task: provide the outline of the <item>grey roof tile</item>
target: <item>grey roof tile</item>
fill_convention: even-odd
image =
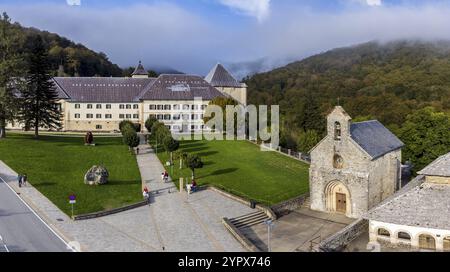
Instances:
[[[222,64],[217,64],[209,73],[205,78],[205,80],[213,86],[216,87],[237,87],[237,88],[242,86],[242,84],[237,81],[225,68]]]
[[[450,217],[447,216],[450,210],[450,185],[426,183],[417,186],[373,209],[366,214],[364,218],[371,220],[400,225],[429,228],[450,230]]]
[[[392,151],[402,148],[405,145],[391,132],[378,121],[374,120],[374,121],[361,122],[357,123],[352,123],[350,128],[351,132],[351,136],[354,141],[362,148],[374,159],[378,158]]]
[[[155,81],[155,78],[125,78],[91,77],[55,77],[54,80],[61,98],[68,99],[74,102],[93,102],[104,103],[106,102],[115,103],[139,101],[136,99],[147,86]]]
[[[423,169],[417,173],[421,175],[431,176],[435,176],[450,177],[450,152],[446,154],[442,156],[441,156],[434,161]]]
[[[142,100],[192,100],[197,97],[200,97],[204,100],[211,100],[217,97],[222,97],[226,96],[212,86],[201,77],[192,75],[173,75],[163,74],[158,77],[154,83],[147,86],[139,98]]]

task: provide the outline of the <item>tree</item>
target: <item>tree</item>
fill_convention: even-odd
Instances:
[[[9,16],[5,12],[0,17],[0,139],[6,137],[6,122],[14,122],[19,109],[18,105],[19,105],[17,97],[15,94],[15,88],[19,82],[13,82],[13,78],[20,76],[19,69],[22,58],[17,50],[20,39],[18,32],[11,24]]]
[[[406,121],[400,129],[399,134],[400,139],[406,144],[402,151],[404,159],[411,161],[414,166],[413,170],[416,172],[420,170],[430,163],[438,157],[447,153],[450,149],[450,116],[442,112],[438,112],[432,107],[426,107],[407,116]]]
[[[26,88],[21,93],[21,112],[20,110],[21,120],[29,127],[34,128],[35,134],[35,138],[39,138],[39,128],[58,129],[61,127],[61,118],[62,114],[58,102],[58,94],[52,80],[50,64],[47,51],[41,36],[38,35],[31,38],[30,45],[30,52],[28,62],[28,74],[26,78]]]
[[[235,100],[231,98],[227,97],[218,97],[216,98],[215,98],[209,102],[209,105],[215,105],[221,107],[223,115],[223,124],[225,127],[226,123],[226,106],[231,105],[231,106],[235,106],[239,103]],[[205,124],[210,120],[214,118],[214,113],[213,116],[209,117],[205,116],[203,119],[203,120]],[[221,130],[224,128],[216,128],[215,129]]]
[[[192,179],[196,178],[195,177],[195,169],[202,168],[204,164],[203,163],[200,156],[199,156],[195,154],[189,154],[187,157],[187,166],[191,169],[192,173]]]
[[[152,127],[155,122],[157,122],[157,119],[155,117],[149,116],[145,122],[145,126],[148,132],[151,133],[152,131]]]
[[[163,145],[166,151],[170,153],[170,162],[172,166],[173,160],[173,152],[177,150],[179,147],[179,142],[174,139],[170,136],[166,136],[163,140]]]
[[[134,125],[131,121],[127,120],[124,120],[119,123],[119,129],[123,135],[124,133],[124,132],[128,130],[132,130],[132,131],[136,132],[135,126]]]
[[[298,147],[301,152],[305,153],[309,153],[310,150],[321,140],[319,134],[314,130],[307,130],[307,131],[300,134],[299,138]]]
[[[183,150],[176,150],[178,151],[174,152],[174,158],[175,160],[179,159],[180,160],[180,164],[179,169],[182,169],[183,167],[183,161],[184,163],[187,159],[188,154],[187,153],[182,151]]]
[[[140,141],[139,137],[135,131],[130,130],[126,130],[123,135],[123,142],[128,146],[130,150],[140,145]]]

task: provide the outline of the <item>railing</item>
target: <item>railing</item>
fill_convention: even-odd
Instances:
[[[315,246],[318,246],[321,242],[321,236],[318,236],[310,240],[310,251],[312,252]]]
[[[305,153],[297,152],[290,149],[285,148],[281,147],[275,148],[270,145],[272,144],[263,143],[259,144],[257,141],[253,140],[248,140],[253,143],[261,146],[265,148],[282,154],[301,161],[309,164],[311,163],[311,159],[309,154]]]

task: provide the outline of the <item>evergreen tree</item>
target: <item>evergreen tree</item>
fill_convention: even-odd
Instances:
[[[58,94],[52,80],[50,64],[47,51],[45,47],[41,36],[37,36],[33,37],[30,43],[30,52],[28,62],[28,73],[26,81],[27,87],[21,92],[21,118],[27,127],[34,128],[35,132],[35,137],[39,138],[39,128],[58,129],[61,127],[61,112],[58,102]]]
[[[21,61],[21,57],[17,50],[20,38],[19,34],[10,22],[10,19],[6,13],[0,16],[0,139],[6,137],[6,124],[8,121],[13,122],[17,116],[18,106],[17,98],[15,94],[15,87],[18,87],[18,76],[20,76],[19,68]],[[13,78],[17,78],[16,82],[13,82]]]

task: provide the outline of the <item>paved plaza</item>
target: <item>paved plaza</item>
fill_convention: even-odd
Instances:
[[[254,211],[248,207],[211,190],[203,190],[188,196],[184,193],[179,193],[172,182],[164,183],[161,179],[163,167],[151,148],[147,144],[142,144],[137,159],[143,181],[152,193],[150,205],[116,214],[89,220],[73,221],[37,190],[30,185],[18,189],[17,182],[17,174],[0,160],[0,175],[55,231],[67,241],[78,243],[81,247],[81,251],[105,251],[109,252],[136,251],[180,251],[185,252],[208,251],[246,251],[239,242],[226,230],[221,221],[223,217],[233,218]],[[84,179],[80,177],[80,183]]]

